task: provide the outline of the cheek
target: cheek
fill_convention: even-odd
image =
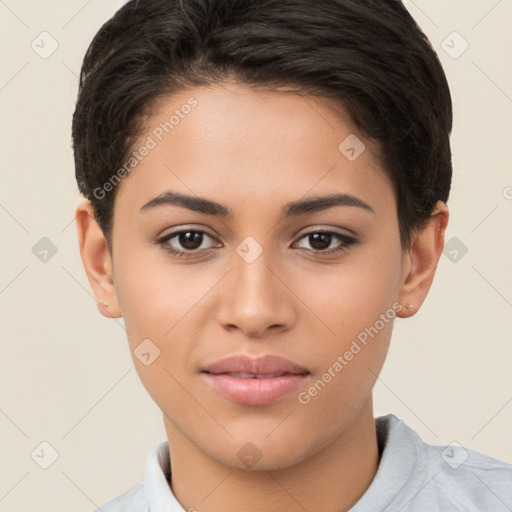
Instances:
[[[127,256],[120,257],[116,264],[116,291],[122,313],[129,335],[133,342],[142,337],[153,337],[163,340],[171,335],[173,327],[186,315],[193,302],[198,300],[198,295],[206,286],[193,277],[190,266],[166,264],[159,255],[146,249],[146,254],[138,253],[134,250]]]
[[[134,365],[143,385],[155,401],[162,407],[168,402],[170,396],[174,397],[172,403],[165,406],[178,409],[182,406],[183,392],[178,383],[186,380],[194,370],[192,354],[196,347],[190,340],[200,339],[205,319],[209,318],[204,312],[204,307],[201,300],[215,284],[217,278],[206,271],[199,277],[195,274],[192,266],[166,264],[166,262],[137,258],[133,252],[129,258],[121,258],[118,264],[118,277],[116,281],[116,289],[127,332],[127,336]]]
[[[336,435],[342,425],[350,418],[355,417],[369,397],[386,358],[392,333],[393,321],[396,315],[396,306],[378,308],[376,304],[364,303],[356,316],[348,316],[346,320],[340,319],[335,326],[337,336],[335,340],[318,344],[314,356],[318,363],[317,370],[308,386],[302,389],[297,400],[310,422],[317,423],[317,429],[323,429],[326,438]],[[316,428],[309,424],[309,428]]]
[[[355,337],[366,328],[374,325],[381,315],[389,312],[389,316],[394,318],[396,312],[393,306],[397,298],[400,287],[400,260],[396,252],[374,251],[378,255],[374,256],[367,251],[341,265],[321,268],[312,275],[302,274],[302,284],[294,288],[310,309],[325,326],[319,325],[321,329],[335,344],[337,339],[342,345]],[[384,333],[391,334],[384,328]]]
[[[145,389],[163,411],[177,413],[187,399],[179,383],[185,381],[189,370],[187,363],[190,359],[190,351],[194,348],[183,340],[187,337],[184,328],[187,313],[191,308],[191,302],[194,298],[187,286],[187,280],[182,278],[179,270],[168,268],[168,272],[163,268],[138,259],[134,257],[118,262],[118,276],[116,282],[116,290],[126,329],[130,349],[135,368]]]
[[[315,280],[304,286],[302,293],[311,309],[316,312],[328,330],[320,324],[322,331],[327,333],[320,346],[315,346],[312,356],[318,363],[318,383],[304,399],[314,398],[320,408],[331,403],[345,403],[344,411],[350,404],[357,405],[369,393],[384,362],[388,349],[396,314],[402,307],[397,301],[400,286],[401,264],[398,239],[395,244],[382,244],[361,251],[356,258],[334,270],[332,267],[315,276]],[[335,414],[338,409],[334,409],[329,414]]]

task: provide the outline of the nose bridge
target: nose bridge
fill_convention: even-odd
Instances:
[[[286,288],[276,275],[279,264],[272,256],[274,251],[270,248],[265,248],[252,237],[247,237],[237,248],[233,255],[233,267],[227,282],[227,289],[222,295],[219,321],[226,326],[237,326],[247,334],[253,336],[258,336],[269,326],[286,326],[292,319],[293,308],[286,298]]]
[[[281,293],[276,289],[280,286],[276,282],[276,278],[271,269],[273,264],[276,265],[276,261],[272,262],[272,249],[268,247],[264,247],[257,241],[253,237],[249,236],[240,243],[236,250],[233,263],[234,267],[233,272],[233,292],[240,304],[245,304],[245,307],[271,308],[274,301],[276,293]]]

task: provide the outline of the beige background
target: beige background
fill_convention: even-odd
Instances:
[[[1,150],[0,228],[2,250],[0,276],[1,341],[0,374],[0,511],[87,512],[143,479],[146,458],[153,447],[165,438],[160,412],[142,387],[132,363],[122,322],[104,319],[98,312],[79,256],[73,212],[80,199],[75,182],[70,130],[81,60],[93,35],[123,2],[110,0],[28,0],[0,0],[0,26],[2,41],[2,65],[0,70]],[[446,70],[454,98],[455,124],[453,139],[454,180],[450,202],[451,218],[446,240],[456,237],[469,251],[455,262],[443,254],[431,293],[419,314],[409,320],[397,320],[389,356],[375,389],[376,414],[391,412],[402,418],[430,444],[447,444],[453,441],[512,463],[512,344],[512,172],[510,151],[512,139],[511,2],[492,0],[410,0],[405,3],[433,43]],[[30,45],[45,30],[59,43],[56,51],[44,60]],[[31,250],[42,237],[50,238],[58,252],[44,264]],[[45,470],[38,463],[50,460],[51,448],[39,444],[46,440],[58,453],[58,459]],[[464,45],[456,30],[470,46],[459,58],[452,58]],[[45,36],[45,50],[51,49],[50,36]]]

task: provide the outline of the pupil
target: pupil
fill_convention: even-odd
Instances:
[[[316,233],[309,236],[313,239],[313,242],[310,241],[311,246],[316,250],[324,249],[328,247],[329,247],[331,241],[332,235],[324,233]]]
[[[179,238],[180,243],[184,248],[189,249],[195,249],[201,245],[202,238],[202,234],[198,232],[192,231],[188,231],[190,232],[185,232],[180,234]],[[199,243],[197,246],[197,241]]]

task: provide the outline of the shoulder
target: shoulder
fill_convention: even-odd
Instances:
[[[394,433],[396,447],[398,441],[414,449],[409,452],[414,462],[408,479],[415,480],[417,493],[404,510],[415,510],[414,506],[427,507],[431,510],[454,510],[475,511],[486,510],[501,511],[512,510],[512,465],[506,462],[463,446],[455,441],[447,445],[433,445],[424,442],[418,434],[401,420],[391,415],[386,418],[390,428],[390,434]]]
[[[146,496],[145,495],[145,484],[142,480],[118,496],[110,500],[91,512],[148,512]]]
[[[462,507],[466,510],[510,510],[512,506],[512,464],[500,460],[455,443],[445,446],[431,445],[424,443],[424,448],[426,455],[426,460],[433,485],[439,495],[445,496],[448,503]]]

